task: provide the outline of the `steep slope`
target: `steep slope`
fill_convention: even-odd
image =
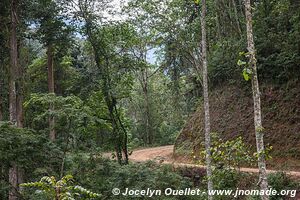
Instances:
[[[287,168],[300,169],[300,85],[299,81],[294,81],[281,86],[276,86],[265,84],[261,85],[261,91],[263,115],[263,125],[265,129],[265,144],[269,144],[273,146],[271,154],[274,158],[268,164],[275,168]],[[246,85],[232,84],[224,85],[212,91],[210,96],[211,110],[211,116],[212,132],[216,132],[224,139],[231,139],[241,135],[247,144],[251,145],[253,150],[255,150],[255,138],[253,120],[253,104],[251,92],[251,88],[250,83]],[[183,155],[190,160],[192,151],[198,152],[203,147],[201,143],[204,141],[204,112],[201,103],[197,110],[186,123],[175,143],[175,151],[178,156]]]

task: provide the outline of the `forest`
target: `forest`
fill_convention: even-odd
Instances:
[[[112,199],[205,200],[279,200],[300,199],[300,0],[87,0],[0,0],[0,200],[86,200],[91,199],[108,200]]]

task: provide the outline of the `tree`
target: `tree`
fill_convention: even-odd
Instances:
[[[0,121],[4,120],[3,119],[3,107],[2,104],[3,106],[2,95],[1,95],[3,88],[2,79],[0,79]]]
[[[6,25],[9,20],[7,19],[8,17],[8,11],[7,7],[9,6],[7,1],[1,1],[0,4],[0,26],[2,27],[0,33],[0,121],[2,121],[4,117],[4,102],[5,98],[4,97],[4,93],[7,93],[4,82],[5,78],[4,74],[6,74],[5,66],[7,65],[7,60],[6,62],[8,55],[8,50],[6,42],[6,39],[7,25]]]
[[[47,51],[46,55],[47,55],[48,92],[49,94],[55,94],[54,68],[54,64],[56,53],[56,51],[61,51],[65,52],[68,48],[65,47],[70,46],[70,34],[72,30],[70,26],[66,24],[66,19],[61,13],[63,8],[56,1],[50,0],[39,0],[34,6],[31,11],[33,20],[36,24],[35,25],[36,32],[35,36],[42,42]],[[49,115],[49,137],[52,142],[56,139],[55,123],[55,119],[53,115]],[[54,108],[51,102],[49,105],[49,112],[54,111]]]
[[[82,27],[91,48],[94,62],[93,63],[96,67],[99,74],[99,86],[98,88],[101,92],[105,101],[108,112],[108,119],[111,125],[111,140],[113,144],[117,159],[120,164],[128,164],[128,149],[127,145],[128,141],[128,135],[126,126],[126,122],[123,115],[122,102],[124,99],[129,98],[133,82],[132,74],[137,67],[137,62],[130,50],[131,50],[136,38],[136,32],[130,24],[126,22],[117,22],[115,23],[111,21],[107,22],[103,17],[103,13],[99,12],[95,9],[101,6],[100,10],[109,10],[108,2],[104,0],[100,1],[78,1],[78,3],[74,2],[73,7],[77,8],[76,16],[81,20]]]
[[[245,0],[245,10],[247,30],[247,34],[248,50],[250,58],[249,59],[249,64],[252,71],[251,73],[252,75],[251,80],[252,78],[252,90],[254,109],[254,122],[256,139],[257,151],[258,160],[259,174],[259,183],[261,190],[267,191],[268,185],[266,169],[266,163],[264,153],[265,155],[264,142],[263,135],[264,135],[263,131],[264,131],[262,124],[261,109],[261,103],[259,85],[257,71],[257,64],[255,48],[253,33],[252,21],[251,0]],[[261,197],[263,200],[267,200],[270,198],[266,194]]]
[[[48,92],[51,94],[55,94],[54,85],[54,75],[53,56],[53,48],[51,44],[49,44],[47,48],[47,60],[48,78]],[[53,115],[50,115],[49,118],[49,137],[51,141],[54,141],[56,137],[55,124],[55,119]],[[50,102],[49,107],[50,112],[53,112],[55,108],[54,107],[52,102],[51,104]]]
[[[145,134],[143,134],[143,140],[145,144],[152,145],[154,141],[154,137],[153,120],[152,112],[153,107],[151,107],[151,87],[150,89],[151,84],[150,79],[153,74],[151,74],[150,65],[147,61],[147,46],[146,42],[149,37],[145,36],[144,37],[140,37],[140,41],[137,45],[136,49],[133,50],[133,54],[138,54],[136,58],[140,64],[140,68],[136,74],[137,75],[137,79],[140,85],[143,98],[142,102],[143,104],[141,107],[142,116],[142,120],[145,131]],[[139,33],[143,35],[145,34]],[[140,28],[139,26],[138,29]]]
[[[1,122],[4,118],[4,97],[3,99],[4,95],[3,95],[5,91],[6,93],[6,88],[4,86],[4,76],[1,74],[5,74],[5,71],[3,65],[4,67],[4,63],[1,60],[0,63],[0,120]],[[1,47],[2,49],[2,46]]]
[[[202,42],[201,41],[202,47],[202,55],[203,79],[203,96],[204,102],[205,122],[205,139],[206,159],[206,167],[208,183],[208,191],[213,190],[212,174],[211,157],[211,152],[210,147],[211,149],[210,132],[210,120],[209,105],[208,84],[207,60],[207,52],[206,31],[206,0],[202,0],[201,24]],[[213,200],[213,196],[209,196],[208,198]]]
[[[22,170],[26,171],[26,177],[32,177],[35,169],[41,168],[48,167],[52,165],[53,159],[49,159],[53,156],[58,157],[61,152],[58,152],[55,146],[46,138],[42,136],[38,133],[30,129],[24,128],[19,128],[15,126],[12,126],[10,122],[0,122],[0,146],[1,174],[3,171],[7,171],[13,161],[18,167],[18,171],[22,166]],[[12,196],[16,199],[25,199],[22,195],[23,190],[19,183],[18,184],[19,190],[15,192],[17,196]],[[1,194],[1,199],[7,199],[6,195],[2,196]],[[6,188],[1,188],[1,192]],[[1,181],[2,183],[2,176]]]
[[[17,124],[17,100],[16,81],[18,69],[18,53],[17,34],[18,12],[17,10],[18,2],[17,0],[13,0],[9,3],[11,3],[10,8],[10,18],[11,22],[10,33],[10,57],[9,80],[9,119],[13,126],[14,125],[15,125],[19,127],[21,125],[19,120]],[[9,200],[16,200],[18,195],[18,168],[17,164],[13,161],[10,163],[11,167],[9,170],[9,181],[11,188],[9,192]]]
[[[145,116],[144,114],[145,124],[146,134],[144,137],[144,142],[149,145],[153,144],[153,136],[152,119],[150,110],[149,84],[149,70],[146,66],[144,70],[143,68],[139,74],[139,81],[142,88],[142,91],[144,96],[144,100]]]

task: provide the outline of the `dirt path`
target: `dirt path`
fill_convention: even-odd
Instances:
[[[160,163],[167,164],[171,164],[175,166],[173,167],[190,167],[205,168],[205,166],[197,165],[196,164],[178,163],[174,160],[172,156],[173,154],[173,150],[174,146],[173,145],[170,145],[166,146],[156,147],[137,150],[133,151],[131,155],[129,156],[129,160],[136,162],[143,162],[149,160],[154,160]],[[239,170],[243,172],[254,173],[258,173],[258,169],[252,168],[242,168]],[[300,178],[300,172],[294,171],[287,171],[285,172],[293,177],[295,177]],[[277,172],[276,170],[267,170],[267,173],[272,173]]]
[[[164,146],[149,148],[138,150],[133,151],[131,155],[129,156],[129,160],[137,162],[148,161],[146,160],[164,159],[164,161],[169,161],[169,162],[173,161],[172,158],[174,145],[169,145],[168,146]]]

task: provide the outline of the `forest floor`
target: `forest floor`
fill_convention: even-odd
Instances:
[[[164,146],[147,148],[143,149],[133,150],[130,156],[129,155],[129,160],[135,162],[143,162],[151,160],[162,164],[170,164],[176,167],[200,168],[205,168],[205,166],[191,163],[187,161],[180,159],[174,159],[173,154],[174,145],[167,145],[169,146]],[[258,169],[256,168],[241,168],[239,169],[241,172],[254,173],[258,173]],[[296,178],[300,178],[300,172],[296,171],[283,171],[292,177]],[[273,173],[278,172],[280,171],[274,170],[267,170],[268,173]],[[104,156],[106,157],[110,157],[111,153],[105,153]]]

